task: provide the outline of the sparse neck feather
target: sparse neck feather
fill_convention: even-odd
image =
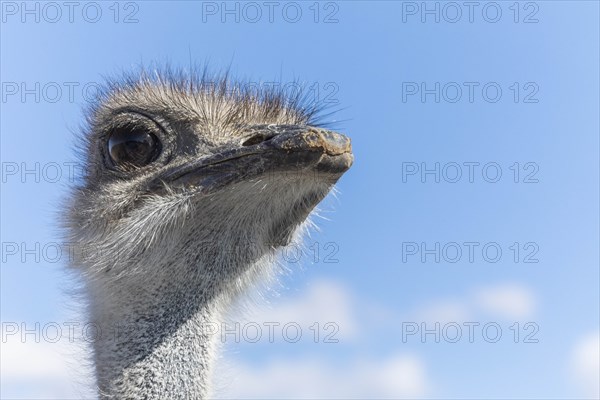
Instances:
[[[90,321],[99,333],[94,343],[96,374],[100,398],[117,399],[201,399],[210,395],[211,362],[217,348],[217,336],[214,328],[220,326],[222,307],[227,300],[205,288],[199,291],[195,285],[173,284],[167,281],[164,285],[153,286],[147,281],[148,287],[131,286],[126,289],[128,293],[115,291],[111,294],[106,286],[91,286]]]

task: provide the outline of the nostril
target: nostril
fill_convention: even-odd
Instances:
[[[270,135],[258,134],[249,138],[242,143],[242,146],[250,146],[262,143],[263,142],[267,141],[273,138],[276,135]]]
[[[255,135],[246,140],[242,143],[242,146],[250,146],[258,144],[263,142],[264,140],[264,136],[262,135]]]

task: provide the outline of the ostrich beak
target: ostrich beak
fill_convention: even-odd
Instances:
[[[303,174],[333,184],[352,166],[353,158],[350,139],[342,134],[320,128],[290,125],[261,125],[252,127],[241,144],[231,144],[215,149],[212,154],[171,170],[161,179],[177,187],[200,189],[204,193],[208,193],[233,183],[274,173],[285,173],[292,172],[298,175]]]

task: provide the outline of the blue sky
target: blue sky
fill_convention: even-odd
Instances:
[[[22,339],[22,330],[74,321],[63,260],[54,261],[53,244],[60,241],[54,220],[69,182],[67,163],[74,161],[71,132],[78,129],[88,94],[104,76],[156,62],[182,67],[208,62],[214,69],[231,68],[233,74],[255,82],[299,81],[312,88],[320,99],[341,110],[329,119],[353,140],[356,163],[338,184],[339,196],[326,199],[316,220],[321,230],[312,234],[298,262],[288,262],[291,273],[283,277],[277,295],[256,304],[244,320],[294,322],[302,328],[302,339],[291,344],[278,331],[275,342],[226,341],[217,378],[222,396],[416,397],[431,398],[597,398],[599,351],[599,7],[595,1],[477,2],[473,4],[434,2],[275,2],[272,9],[263,3],[146,1],[117,3],[78,3],[72,11],[62,3],[27,3],[28,14],[20,2],[2,2],[1,48],[2,264],[1,270],[2,368],[1,398],[79,397],[85,390],[71,387],[80,368],[64,354],[71,351],[66,340],[36,342],[34,333]],[[335,324],[337,343],[324,343],[327,322]],[[433,333],[421,337],[422,327],[435,331],[438,322],[439,344]],[[320,339],[315,343],[311,326],[319,321]],[[463,335],[453,343],[455,326],[460,326]],[[468,339],[468,326],[474,326],[473,340]],[[503,335],[492,343],[498,327]]]

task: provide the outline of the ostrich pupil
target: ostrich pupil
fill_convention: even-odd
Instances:
[[[158,156],[160,144],[156,136],[146,130],[138,129],[128,129],[119,129],[113,132],[108,143],[108,150],[113,161],[117,164],[125,164],[139,167],[144,166],[153,161]]]

